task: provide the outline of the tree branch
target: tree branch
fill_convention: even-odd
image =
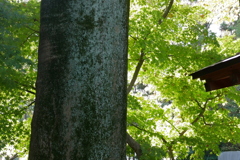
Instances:
[[[23,86],[21,87],[20,88],[20,89],[27,92],[35,95],[36,93],[28,89],[27,88],[29,88],[33,90],[37,90],[36,89],[35,87],[26,85],[16,81],[15,79],[14,82],[20,86]],[[22,87],[24,87],[27,89],[22,89]]]
[[[144,57],[145,55],[143,51],[143,48],[141,51],[141,54],[137,65],[131,81],[127,89],[127,94],[129,94],[137,79],[139,73],[144,61]],[[130,147],[134,150],[137,155],[138,157],[139,155],[138,160],[139,158],[142,154],[141,147],[139,143],[137,142],[127,133],[127,138],[126,140]],[[171,9],[174,2],[174,0],[171,0],[162,17],[164,19],[166,18]],[[167,142],[162,136],[162,141],[166,144]],[[162,22],[161,18],[159,21],[159,24],[163,23]],[[131,36],[129,37],[132,37],[135,41],[136,39],[136,38]],[[146,39],[147,37],[150,33],[144,38]],[[139,127],[138,129],[140,129]]]
[[[170,0],[169,4],[165,10],[165,11],[162,17],[164,19],[166,19],[171,9],[174,2],[174,0]],[[161,18],[158,23],[159,24],[161,24],[163,21]]]
[[[133,35],[128,35],[135,40],[137,40],[137,38],[132,36]]]
[[[36,100],[33,101],[29,104],[26,106],[29,107],[36,102],[34,101]]]
[[[170,121],[166,120],[164,121],[168,122],[179,134],[180,132]]]
[[[18,154],[17,153],[15,154],[11,157],[10,156],[9,160],[13,160],[17,158],[18,158]]]
[[[146,130],[142,128],[141,128],[138,126],[132,123],[131,126],[133,126],[138,129],[145,132],[149,133],[158,137],[165,143],[163,144],[168,144],[167,140],[161,135],[159,136],[160,135]]]
[[[168,148],[168,153],[171,160],[175,160],[174,156],[173,151],[172,145],[168,146],[170,147],[166,147]]]
[[[206,109],[206,105],[203,109],[202,107],[202,110],[198,115],[191,123],[192,125],[196,123],[203,115]]]
[[[31,94],[36,95],[36,93],[32,91],[29,90],[25,90],[27,92]],[[24,89],[23,89],[24,90]]]
[[[198,121],[203,115],[205,111],[207,104],[208,100],[205,102],[204,107],[201,107],[201,104],[196,100],[194,101],[196,101],[198,105],[202,110],[198,115],[191,123],[192,125]],[[182,136],[186,133],[188,129],[186,129],[182,131],[179,135]]]
[[[142,154],[142,152],[140,144],[137,142],[127,133],[127,135],[126,140],[128,145],[133,149],[136,154],[138,159],[140,159],[140,158]]]
[[[198,100],[194,99],[194,100],[197,104],[199,107],[199,108],[203,109],[203,108]]]
[[[26,25],[25,26],[25,27],[37,33],[40,33],[40,31],[35,30],[31,28]]]
[[[137,65],[131,81],[127,89],[127,94],[129,94],[136,81],[137,78],[140,70],[143,64],[144,60],[143,58],[145,54],[144,53],[143,51],[142,51]],[[137,157],[139,160],[142,154],[141,145],[130,136],[128,132],[127,135],[126,141],[128,144],[134,151],[137,155]]]
[[[134,73],[131,81],[127,89],[127,94],[129,94],[136,81],[137,78],[140,70],[143,64],[144,60],[144,58],[143,58],[145,54],[144,53],[142,49],[141,54],[139,60]]]
[[[206,123],[205,118],[204,114],[203,116],[202,114],[202,118],[205,125],[207,125],[212,126],[213,124]]]
[[[22,45],[28,41],[28,37],[29,39],[33,34],[37,33],[35,31],[33,32],[29,35],[27,37],[22,43],[21,45]]]
[[[195,98],[194,100],[197,104],[202,110],[198,115],[191,123],[193,125],[195,123],[202,117],[204,118],[204,113],[207,107],[208,102],[216,98],[221,96],[223,94],[219,93],[217,95],[211,98],[208,98],[205,102],[203,106],[201,106],[201,105]],[[187,131],[187,129],[183,130],[180,134],[180,136],[184,135]],[[207,124],[203,118],[203,120],[205,125],[213,125],[211,124]]]

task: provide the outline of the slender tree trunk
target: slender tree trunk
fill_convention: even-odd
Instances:
[[[126,89],[127,83],[127,36],[129,4],[129,0],[67,0],[63,1],[55,0],[41,0],[41,19],[39,53],[38,65],[37,94],[32,124],[32,129],[29,158],[31,160],[121,160],[126,159],[125,153],[126,139],[126,99],[127,93]]]

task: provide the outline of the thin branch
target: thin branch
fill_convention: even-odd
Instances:
[[[131,123],[131,126],[133,126],[138,129],[145,132],[152,134],[155,134],[151,132],[144,129],[133,123]]]
[[[222,96],[223,94],[222,93],[218,93],[217,95],[211,98],[208,98],[205,102],[204,107],[206,107],[207,103],[210,101]]]
[[[144,60],[144,55],[145,55],[142,49],[141,54],[139,60],[134,73],[131,81],[127,89],[127,94],[129,94],[136,81],[140,70],[143,64]]]
[[[36,100],[34,100],[27,106],[29,107],[36,102],[34,101]]]
[[[203,109],[202,107],[202,110],[198,115],[191,123],[192,125],[196,123],[203,115],[206,109],[206,105]]]
[[[37,33],[40,33],[40,31],[38,31],[29,27],[26,25],[25,26],[25,27]]]
[[[9,160],[13,160],[19,157],[17,153],[15,154],[11,157],[10,156]]]
[[[203,109],[203,108],[198,100],[194,99],[194,100],[197,104],[199,107],[199,108]]]
[[[180,132],[172,123],[167,120],[164,121],[168,122],[180,135]]]
[[[205,118],[204,114],[203,116],[202,114],[202,118],[205,125],[207,125],[212,126],[213,124],[206,123]]]
[[[162,17],[164,19],[166,19],[173,5],[174,1],[175,0],[170,0],[169,4],[165,10],[165,11]],[[161,18],[158,23],[159,24],[161,24],[163,21]]]
[[[28,40],[32,35],[36,33],[35,31],[33,32],[29,35],[27,37],[24,42],[22,42],[21,46],[28,41]]]
[[[28,90],[25,90],[25,91],[34,95],[36,95],[36,93],[32,91]],[[22,90],[24,90],[23,88]]]
[[[161,138],[165,145],[166,144],[168,143],[165,138],[161,137]]]
[[[36,93],[30,90],[22,88],[23,87],[18,88],[23,91],[25,91],[31,94],[36,95]]]
[[[137,38],[132,36],[133,35],[128,35],[135,40],[137,40]]]
[[[184,135],[188,130],[189,129],[186,129],[182,131],[179,135],[180,137]]]
[[[203,107],[202,108],[201,106],[202,110],[195,119],[196,120],[194,120],[190,123],[193,124],[197,122],[201,117],[203,117],[205,111],[207,107],[207,105],[209,101],[214,99],[220,96],[218,93],[215,97],[209,98],[206,100]]]
[[[34,90],[35,90],[37,89],[33,86],[29,86],[21,83],[15,80],[14,81],[14,82],[21,86],[33,89]]]
[[[161,135],[159,136],[158,134],[151,132],[139,127],[139,126],[136,125],[132,123],[131,126],[133,126],[138,129],[145,132],[149,133],[158,137],[161,139],[163,139],[161,140],[165,143],[163,144],[167,144],[168,143],[165,138]]]
[[[22,89],[22,87],[29,88],[35,90],[36,90],[36,88],[32,86],[27,86],[29,85],[22,84],[16,81],[13,81],[20,86],[23,86],[19,88],[24,91],[25,91],[34,95],[36,95],[36,93],[28,89]]]
[[[206,102],[204,105],[204,107],[201,107],[201,104],[196,100],[194,101],[196,101],[198,105],[202,110],[197,116],[191,123],[192,125],[196,123],[203,115],[206,109],[207,104],[208,100]],[[179,135],[182,136],[189,130],[187,129],[186,129],[182,131]]]
[[[209,101],[214,99],[222,95],[220,93],[218,94],[214,97],[210,98],[207,99],[204,104],[203,107],[202,107],[200,103],[195,99],[195,101],[202,110],[198,115],[191,123],[192,125],[198,121],[201,117],[204,117],[204,114],[207,107],[207,105]],[[187,129],[183,130],[180,134],[180,136],[184,135],[187,131]]]

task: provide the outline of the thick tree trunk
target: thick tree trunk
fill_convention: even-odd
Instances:
[[[36,103],[33,117],[29,159],[34,160],[119,160],[125,159],[126,134],[126,112],[127,60],[127,33],[129,4],[128,0],[67,0],[63,1],[55,0],[42,0],[41,5],[41,25],[39,51],[39,56]]]

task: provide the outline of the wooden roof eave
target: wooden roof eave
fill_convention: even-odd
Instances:
[[[196,72],[191,74],[191,77],[192,75],[193,79],[200,78],[200,80],[206,80],[205,87],[207,92],[208,91],[209,91],[227,87],[235,85],[240,84],[240,56],[239,54],[232,57],[231,57],[219,62],[204,68]]]
[[[219,71],[223,69],[225,69],[232,66],[233,68],[233,69],[238,67],[240,62],[240,54],[234,56],[219,62],[204,68],[194,73],[190,74],[193,78],[194,79],[200,78],[205,76],[209,74],[213,74],[215,71],[215,74],[218,70]]]

